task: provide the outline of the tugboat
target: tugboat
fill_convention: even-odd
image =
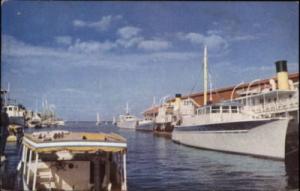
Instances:
[[[36,132],[24,135],[23,142],[23,147],[22,158],[18,166],[19,174],[22,178],[23,184],[23,190],[31,190],[35,191],[50,190],[86,190],[95,191],[106,190],[127,191],[126,164],[126,160],[127,146],[126,139],[116,134],[93,133],[81,132],[57,131],[43,131],[41,132]]]

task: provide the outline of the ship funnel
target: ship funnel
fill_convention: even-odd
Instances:
[[[181,94],[175,94],[175,109],[179,110],[178,109],[180,108],[181,100]]]
[[[281,60],[276,62],[275,61],[276,69],[278,85],[278,89],[281,90],[289,90],[288,76],[287,67],[287,61],[285,60]]]

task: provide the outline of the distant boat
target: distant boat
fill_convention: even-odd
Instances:
[[[42,120],[39,114],[39,113],[32,111],[28,111],[26,115],[26,126],[30,128],[40,128],[41,126]]]
[[[65,125],[65,121],[62,119],[55,119],[55,122],[54,120],[55,125],[60,126],[64,126]]]
[[[112,122],[113,125],[116,125],[116,119],[114,115]]]
[[[4,110],[7,114],[9,118],[9,123],[11,124],[23,126],[25,125],[25,117],[24,119],[25,113],[25,109],[22,105],[10,104],[5,106],[4,105]]]
[[[100,120],[100,116],[98,112],[97,114],[96,122],[96,126],[99,126],[101,122]]]
[[[137,126],[138,122],[138,118],[135,116],[129,114],[129,110],[128,103],[126,105],[126,111],[125,115],[119,115],[117,122],[117,126],[120,128],[122,128],[135,129]]]

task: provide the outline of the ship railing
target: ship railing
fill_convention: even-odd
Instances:
[[[230,121],[239,121],[247,119],[245,118],[251,119],[252,117],[252,115],[248,115],[241,113],[208,113],[210,114],[205,114],[199,115],[196,117],[192,117],[188,119],[187,120],[190,120],[190,122],[195,122],[195,124],[201,124],[218,123]],[[185,120],[186,122],[186,118]]]
[[[282,112],[291,110],[295,109],[299,107],[299,103],[298,100],[294,99],[291,100],[283,101],[269,103],[262,105],[248,106],[246,109],[251,111],[255,113],[267,113]]]

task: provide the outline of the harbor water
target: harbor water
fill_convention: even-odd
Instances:
[[[292,190],[298,187],[298,172],[296,175],[287,171],[286,165],[294,165],[292,164],[287,164],[283,161],[277,161],[246,156],[229,154],[192,148],[174,143],[169,137],[156,135],[150,132],[143,132],[132,130],[120,129],[110,124],[97,126],[96,127],[95,122],[68,122],[65,127],[59,128],[50,128],[53,129],[61,129],[73,131],[104,132],[115,132],[127,138],[128,148],[127,174],[128,182],[128,190],[131,191],[165,191],[216,190]],[[6,169],[8,179],[6,183],[13,182],[17,166],[21,153],[15,143],[8,143],[6,149],[6,154],[8,161]],[[25,131],[31,131],[36,129],[28,129]],[[42,130],[51,130],[50,129],[40,129]]]

